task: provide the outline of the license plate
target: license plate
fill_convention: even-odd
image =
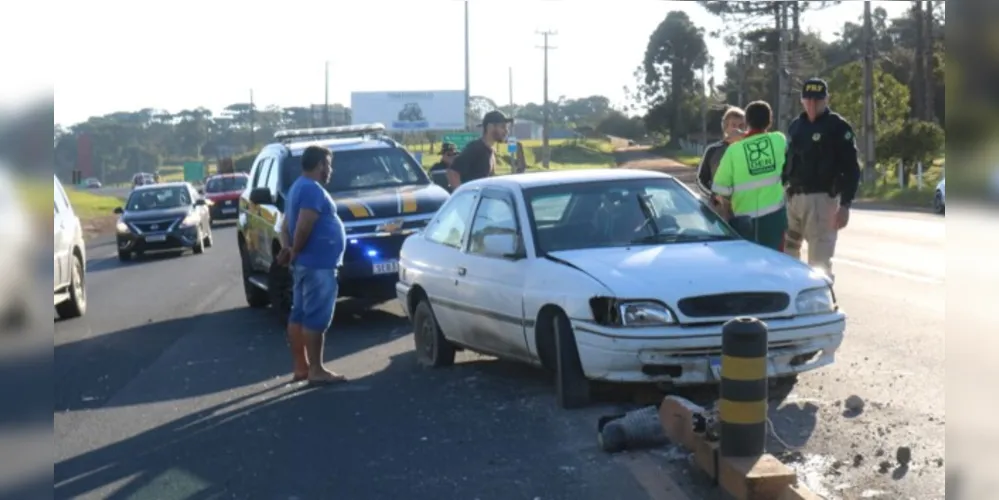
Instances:
[[[390,261],[375,263],[373,265],[373,274],[387,274],[398,273],[398,261],[392,260],[394,261]]]
[[[223,214],[232,214],[236,213],[237,209],[235,208],[226,208],[222,209],[222,211]]]
[[[721,358],[711,358],[709,362],[710,364],[710,368],[715,379],[719,381],[721,380]]]
[[[146,241],[151,242],[161,242],[166,241],[166,235],[151,235],[146,237]]]

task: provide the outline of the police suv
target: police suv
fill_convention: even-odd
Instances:
[[[259,308],[271,305],[284,316],[291,310],[291,281],[289,269],[275,262],[280,246],[279,233],[289,188],[301,174],[301,155],[308,146],[318,145],[333,151],[333,172],[327,189],[336,202],[339,215],[344,222],[347,239],[343,265],[339,270],[340,296],[377,296],[394,294],[394,285],[398,278],[399,251],[405,239],[425,226],[449,196],[445,190],[432,183],[422,167],[404,147],[384,134],[385,128],[381,123],[347,126],[277,131],[274,136],[277,142],[265,146],[254,161],[248,185],[239,199],[238,241],[246,299],[250,307]]]

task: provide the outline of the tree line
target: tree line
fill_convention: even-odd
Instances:
[[[172,112],[150,108],[134,111],[122,111],[90,118],[84,122],[68,126],[56,125],[54,140],[56,172],[69,178],[72,170],[79,168],[79,142],[83,136],[89,144],[90,162],[94,174],[105,182],[125,182],[136,172],[151,172],[164,165],[174,165],[189,161],[215,161],[223,156],[246,157],[270,141],[276,130],[350,124],[352,119],[350,108],[341,104],[332,104],[328,112],[308,107],[259,107],[252,103],[232,103],[217,114],[203,107]],[[632,118],[613,108],[608,97],[596,95],[577,99],[561,97],[550,103],[551,122],[554,127],[586,133],[603,133],[635,138],[644,135],[644,122],[640,117]],[[467,119],[470,124],[478,123],[486,112],[497,108],[519,119],[541,123],[544,118],[544,106],[536,103],[499,106],[490,98],[472,95]],[[418,140],[439,142],[442,132],[416,134]]]
[[[828,42],[801,28],[801,19],[807,12],[818,17],[823,9],[843,2],[835,1],[697,1],[706,10],[724,21],[722,30],[710,33],[693,23],[684,11],[670,11],[650,36],[643,59],[635,72],[636,86],[627,90],[634,104],[648,109],[643,118],[648,130],[669,135],[673,143],[684,137],[700,142],[705,112],[709,136],[720,136],[720,117],[727,105],[741,105],[760,99],[770,102],[785,124],[801,110],[796,98],[805,79],[816,76],[826,78],[831,92],[830,106],[852,123],[862,137],[864,103],[863,64],[866,46],[861,3],[856,1],[858,17],[839,28],[836,39]],[[906,13],[891,18],[883,8],[874,8],[871,15],[875,90],[875,127],[879,159],[923,160],[942,149],[945,123],[945,70],[944,1],[910,1]],[[725,63],[723,82],[714,81],[714,61],[708,53],[706,41],[709,37],[722,39],[734,56]],[[780,74],[787,77],[786,93],[781,97]],[[785,48],[784,62],[779,59],[782,40]]]

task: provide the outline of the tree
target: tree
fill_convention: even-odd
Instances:
[[[642,118],[638,117],[629,117],[619,111],[613,110],[596,126],[595,130],[602,134],[636,140],[640,139],[646,135],[645,124]]]
[[[894,126],[885,131],[880,138],[876,152],[879,159],[883,161],[901,161],[901,171],[899,175],[903,187],[909,187],[909,177],[913,167],[918,161],[928,165],[943,151],[945,138],[943,129],[934,122],[915,120],[910,120]]]
[[[667,113],[665,124],[658,119],[651,121],[659,126],[666,125],[670,132],[672,142],[689,130],[689,124],[685,121],[682,113],[685,98],[694,92],[697,82],[695,71],[703,68],[707,63],[708,56],[703,29],[695,26],[686,13],[681,11],[671,11],[650,36],[643,61],[644,85],[642,91],[647,104],[657,107],[665,103]],[[651,123],[647,119],[646,126]]]
[[[828,81],[831,90],[830,105],[834,110],[842,115],[858,130],[863,121],[863,63],[857,62],[835,69]],[[875,125],[879,131],[897,126],[904,122],[909,113],[909,89],[889,74],[875,67]]]

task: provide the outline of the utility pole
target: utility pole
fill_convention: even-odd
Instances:
[[[875,111],[874,88],[874,58],[873,27],[871,11],[871,2],[867,0],[864,3],[864,20],[863,27],[864,49],[864,115],[863,120],[864,142],[864,167],[863,176],[865,183],[872,183],[876,181],[876,170],[874,154],[875,148]]]
[[[789,74],[788,63],[788,34],[787,25],[788,17],[787,2],[776,2],[775,7],[775,11],[777,30],[779,39],[778,50],[778,95],[776,101],[776,108],[775,113],[777,120],[777,128],[782,131],[786,130],[785,116],[786,114],[786,98],[789,92],[788,85]]]
[[[466,129],[470,128],[469,117],[471,113],[470,104],[470,60],[469,37],[469,0],[464,0],[464,67],[465,89],[465,111]]]
[[[737,105],[740,107],[745,107],[745,89],[748,69],[747,65],[745,49],[745,40],[740,38],[739,53],[737,61],[738,67],[738,74],[739,80]]]
[[[509,67],[508,72],[508,92],[509,104],[512,115],[514,110],[513,87],[513,78],[512,67]]]
[[[549,44],[549,37],[557,34],[557,32],[551,31],[537,32],[543,36],[544,44],[540,47],[544,52],[544,88],[543,93],[544,107],[543,105],[544,119],[542,133],[543,167],[548,170],[550,164],[550,148],[549,144],[550,136],[550,127],[551,117],[549,97],[548,59],[549,51],[556,48]]]
[[[924,80],[923,84],[924,94],[924,106],[925,119],[932,122],[936,121],[934,109],[934,80],[933,76],[934,46],[934,2],[931,0],[926,0],[922,21],[924,22],[923,37],[924,47],[923,52]]]
[[[331,126],[330,117],[329,92],[329,61],[326,61],[325,66],[325,90],[324,115],[324,126]]]
[[[707,64],[701,67],[702,86],[701,115],[701,132],[702,130],[701,140],[705,147],[708,143],[707,138],[707,113],[708,105],[707,107],[708,98],[707,73]]]
[[[250,149],[251,153],[255,148],[255,123],[254,125],[255,116],[253,90],[250,88],[249,117],[249,127]]]

